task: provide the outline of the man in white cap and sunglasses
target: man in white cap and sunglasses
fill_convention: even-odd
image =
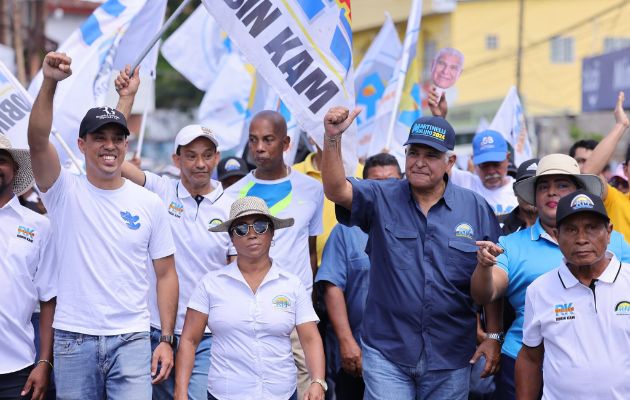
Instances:
[[[52,369],[52,320],[54,313],[54,298],[56,294],[54,265],[48,257],[47,251],[50,234],[50,223],[47,218],[28,209],[20,204],[18,196],[30,189],[34,183],[29,153],[28,149],[13,149],[7,136],[0,134],[0,227],[0,297],[0,333],[3,339],[3,344],[0,348],[0,398],[20,398],[25,395],[39,400],[45,395]],[[29,319],[39,301],[41,309],[40,322],[41,351],[39,360],[35,360],[34,329]]]
[[[537,208],[538,218],[533,226],[500,238],[497,244],[485,241],[479,242],[478,263],[471,280],[471,293],[475,301],[480,304],[487,304],[506,296],[516,313],[516,318],[507,333],[502,349],[502,367],[497,378],[497,397],[503,399],[515,399],[514,371],[516,358],[522,346],[522,338],[526,289],[535,279],[559,265],[562,259],[562,254],[558,245],[556,234],[556,211],[561,198],[579,189],[585,190],[593,195],[600,196],[602,192],[602,183],[596,175],[580,174],[578,163],[568,155],[560,154],[552,154],[541,158],[535,176],[517,182],[514,186],[516,195]],[[630,261],[630,247],[619,232],[613,231],[607,248],[625,262]]]
[[[55,384],[58,398],[69,399],[87,398],[94,399],[151,399],[152,384],[166,380],[173,366],[173,333],[178,301],[178,281],[174,259],[175,248],[166,210],[158,196],[122,177],[121,168],[127,148],[129,132],[124,114],[109,107],[96,107],[87,111],[79,127],[78,147],[85,156],[86,175],[76,176],[61,168],[57,153],[49,138],[53,119],[53,100],[58,83],[71,75],[71,59],[62,53],[51,52],[46,55],[43,64],[43,82],[32,109],[28,130],[28,139],[34,175],[54,228],[53,240],[58,270],[57,300],[53,326],[54,331]],[[149,269],[155,270],[159,312],[163,338],[157,349],[151,354],[148,298],[150,290]],[[146,264],[148,256],[152,261],[152,266]]]
[[[220,224],[228,218],[230,205],[225,196],[221,183],[210,178],[220,159],[219,144],[217,137],[210,129],[199,125],[188,125],[181,129],[175,137],[172,158],[173,163],[180,171],[180,180],[140,170],[130,162],[124,162],[122,169],[123,176],[155,193],[161,198],[168,213],[177,251],[176,268],[180,285],[178,311],[174,332],[176,341],[180,338],[183,328],[187,304],[197,284],[208,272],[222,268],[234,259],[236,254],[227,233],[216,234],[209,231],[212,227]],[[196,352],[195,363],[188,387],[189,399],[205,399],[212,338],[210,331],[207,327]],[[130,110],[140,81],[137,73],[132,78],[123,70],[116,81],[120,98],[117,108],[126,112]],[[152,290],[149,299],[151,315],[151,348],[156,348],[162,335],[157,304],[157,292]],[[166,381],[153,387],[153,399],[166,399],[173,398],[175,378],[173,374]]]

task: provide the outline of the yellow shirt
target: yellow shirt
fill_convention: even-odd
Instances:
[[[627,194],[621,192],[615,188],[609,185],[608,188],[608,193],[604,203],[607,213],[613,225],[613,229],[621,233],[624,237],[626,241],[630,243],[630,199]]]
[[[324,198],[323,215],[323,233],[317,236],[316,243],[318,266],[321,262],[324,246],[332,230],[337,223],[335,212],[335,204],[326,198]],[[320,171],[315,169],[312,160],[315,153],[310,153],[304,161],[292,166],[293,170],[303,173],[321,182],[322,180]],[[358,164],[355,173],[355,177],[361,178],[363,171],[363,165]]]

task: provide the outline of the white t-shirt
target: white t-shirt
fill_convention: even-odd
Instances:
[[[157,195],[127,180],[118,190],[102,190],[92,185],[85,176],[74,176],[62,168],[60,175],[54,184],[42,197],[54,228],[54,243],[57,252],[59,275],[57,303],[53,328],[92,335],[115,335],[149,330],[149,317],[148,302],[149,284],[147,254],[154,260],[174,254],[175,249],[166,209]]]
[[[296,326],[311,321],[319,322],[309,295],[298,277],[276,266],[275,261],[255,293],[251,290],[235,262],[223,269],[207,273],[191,297],[188,307],[208,315],[208,325],[213,333],[210,369],[208,376],[208,390],[214,396],[222,400],[286,400],[294,393],[297,382],[297,371],[292,352],[290,335]]]
[[[287,177],[276,180],[260,180],[255,178],[253,172],[251,172],[226,190],[226,194],[233,200],[247,196],[254,196],[264,199],[272,215],[279,218],[294,218],[295,222],[293,226],[275,231],[270,254],[277,266],[297,275],[310,293],[313,283],[313,276],[310,262],[309,243],[309,237],[320,235],[323,231],[322,213],[323,209],[323,188],[320,182],[304,174],[292,170]]]
[[[518,204],[513,188],[514,178],[507,176],[508,183],[496,189],[489,189],[484,186],[479,176],[468,171],[464,171],[457,168],[453,167],[450,176],[451,182],[459,186],[473,191],[481,195],[493,209],[496,215],[500,215],[510,213]]]
[[[540,276],[527,288],[524,319],[523,344],[533,347],[544,344],[543,374],[544,378],[543,399],[607,399],[626,400],[630,398],[630,264],[623,264],[609,252],[612,259],[604,272],[598,279],[593,290],[579,282],[565,264]]]
[[[21,370],[35,363],[34,333],[30,318],[39,301],[47,301],[55,297],[56,280],[54,266],[47,252],[50,235],[50,223],[48,219],[20,205],[16,195],[4,207],[0,208],[0,265],[0,337],[2,341],[0,348],[0,375]]]
[[[220,182],[211,181],[214,190],[204,197],[199,205],[180,181],[165,176],[161,177],[149,172],[145,172],[146,179],[145,188],[157,194],[163,201],[168,214],[177,253],[176,266],[179,283],[179,295],[178,310],[175,328],[175,334],[181,334],[184,322],[187,304],[191,294],[203,277],[209,272],[226,266],[228,256],[236,254],[228,233],[217,233],[209,232],[208,228],[221,223],[229,218],[230,204],[223,195],[223,190]],[[151,316],[151,325],[159,329],[161,326],[157,301],[156,287],[153,283],[150,287],[149,305]],[[151,282],[155,282],[155,272],[150,271]]]

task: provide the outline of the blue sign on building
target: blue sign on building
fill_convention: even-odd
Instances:
[[[582,70],[582,112],[608,110],[614,109],[619,91],[623,91],[628,96],[630,96],[630,47],[602,55],[583,59]]]

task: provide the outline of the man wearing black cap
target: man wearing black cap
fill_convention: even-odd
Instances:
[[[499,343],[488,338],[475,353],[476,309],[470,296],[470,278],[476,264],[475,241],[481,238],[498,238],[499,226],[492,209],[482,197],[473,192],[450,183],[447,174],[455,162],[455,156],[451,153],[455,140],[455,132],[448,122],[440,117],[424,117],[415,121],[410,130],[406,151],[405,180],[359,180],[345,177],[341,155],[342,134],[358,115],[358,109],[351,113],[345,107],[335,107],[328,111],[324,120],[325,129],[322,174],[326,197],[337,204],[336,212],[339,223],[350,226],[357,225],[368,234],[367,252],[371,263],[369,286],[363,323],[363,375],[365,383],[365,399],[468,399],[470,367],[482,354],[486,354],[488,373],[494,369]],[[498,330],[498,313],[488,313],[488,327],[491,332]]]
[[[221,183],[224,189],[226,189],[248,174],[249,170],[246,162],[242,158],[234,157],[228,157],[221,159],[217,167],[217,171],[218,179]]]
[[[174,264],[174,246],[167,213],[159,198],[149,191],[121,177],[121,168],[127,148],[128,129],[124,115],[115,109],[104,107],[90,109],[80,123],[78,145],[85,158],[87,176],[75,176],[62,169],[55,149],[49,140],[52,122],[53,100],[58,82],[71,75],[71,60],[64,53],[46,54],[42,68],[44,79],[30,116],[28,134],[33,173],[54,228],[53,240],[58,270],[57,304],[53,324],[55,329],[54,343],[55,379],[58,397],[66,399],[87,398],[118,398],[151,399],[151,374],[155,383],[164,380],[169,374],[173,364],[173,331],[178,299],[178,282]],[[163,342],[150,358],[147,256],[152,258],[156,276]],[[162,366],[158,374],[158,362]]]
[[[581,189],[560,199],[557,209],[556,236],[564,259],[560,266],[542,275],[529,286],[526,293],[523,344],[516,362],[516,392],[518,400],[538,399],[544,375],[543,398],[548,399],[570,398],[589,399],[627,399],[630,395],[630,272],[630,266],[619,261],[614,253],[606,250],[611,237],[612,226],[601,198]]]
[[[515,232],[533,225],[538,217],[536,207],[524,201],[520,196],[516,195],[518,206],[512,210],[509,214],[505,214],[498,217],[501,227],[502,233],[505,235]],[[523,162],[517,169],[515,179],[515,183],[530,177],[535,176],[538,161],[537,157]]]

